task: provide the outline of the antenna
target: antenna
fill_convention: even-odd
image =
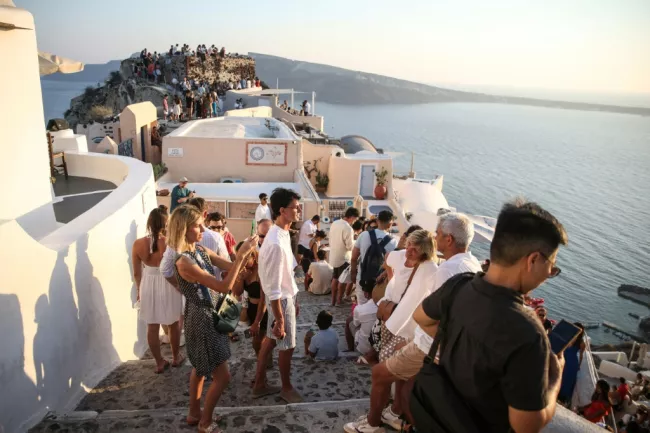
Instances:
[[[414,153],[415,152],[411,151],[411,164],[409,174],[409,178],[415,178],[414,165]]]

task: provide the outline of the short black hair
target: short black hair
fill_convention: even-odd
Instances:
[[[387,210],[384,210],[380,211],[377,217],[378,222],[387,223],[392,222],[393,218],[393,214],[391,211]]]
[[[412,233],[417,230],[422,230],[422,227],[418,225],[412,225],[406,230],[405,235],[406,236],[410,235]]]
[[[623,377],[621,377],[620,376],[619,381],[621,384],[625,384],[626,383],[626,379]]]
[[[268,198],[268,195],[265,193],[261,193],[260,192],[259,197],[260,200]]]
[[[320,237],[319,238],[325,239],[327,235],[325,231],[321,230],[317,230],[314,234],[314,238]]]
[[[278,218],[280,214],[280,209],[288,207],[294,199],[299,201],[302,197],[296,192],[290,189],[281,188],[274,189],[270,198],[270,204],[272,215],[274,219]]]
[[[344,218],[348,218],[352,217],[359,218],[360,214],[358,209],[354,207],[350,207],[346,209],[344,216]]]
[[[560,222],[550,213],[534,202],[525,202],[521,198],[504,205],[499,214],[490,250],[490,256],[491,262],[505,266],[513,265],[522,258],[534,252],[540,252],[548,256],[553,254],[560,245],[567,245],[568,241],[566,231]]]
[[[319,222],[320,220],[320,219],[319,215],[314,215],[311,219],[311,221],[315,222]]]
[[[352,228],[354,231],[358,231],[363,230],[363,225],[364,225],[362,221],[358,220],[353,223]]]
[[[326,256],[326,251],[322,250],[318,250],[317,252],[317,256],[318,260],[325,260]]]
[[[211,212],[213,213],[209,213],[206,219],[207,222],[214,221],[225,221],[225,215],[219,212]]]
[[[333,318],[332,314],[325,310],[322,310],[318,315],[316,321],[316,323],[320,330],[324,330],[328,329],[332,325],[333,319]]]

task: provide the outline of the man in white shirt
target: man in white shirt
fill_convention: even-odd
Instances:
[[[469,247],[474,235],[473,223],[464,214],[456,213],[447,213],[439,217],[435,240],[437,249],[442,254],[446,261],[441,264],[434,275],[431,293],[439,289],[445,281],[454,275],[464,272],[477,272],[481,270],[480,263],[469,251]],[[379,364],[373,368],[373,387],[382,388],[390,387],[393,382],[400,381],[409,381],[420,371],[433,341],[418,325],[414,332],[414,339],[396,352],[384,362]],[[411,386],[403,386],[404,393],[399,394],[391,407],[385,407],[388,399],[371,399],[370,413],[353,423],[345,425],[345,432],[368,432],[372,433],[383,431],[379,424],[384,423],[394,428],[401,425],[400,415],[402,411],[407,409],[408,399],[404,394],[411,390]],[[422,307],[418,306],[413,316],[416,321],[418,312]],[[354,426],[358,430],[351,430]]]
[[[332,297],[332,306],[341,304],[344,290],[344,284],[339,284],[338,280],[344,270],[349,266],[354,245],[354,232],[351,225],[359,218],[359,210],[353,207],[349,207],[346,211],[343,218],[333,222],[330,227],[329,236],[329,244],[330,248],[329,261],[333,269],[333,278],[331,283]]]
[[[273,219],[270,208],[268,205],[268,195],[265,193],[261,193],[259,196],[260,203],[256,209],[255,216],[255,223],[257,224],[260,220],[265,219],[269,219],[267,220],[273,221]]]
[[[299,235],[297,261],[300,263],[304,255],[305,257],[311,258],[310,242],[317,230],[318,230],[320,219],[319,215],[315,215],[309,220],[304,222],[301,227]]]
[[[231,264],[230,257],[228,253],[226,244],[221,234],[209,229],[204,225],[204,232],[201,240],[198,244],[204,247],[215,252],[220,258],[224,259],[225,263]],[[188,204],[197,208],[201,213],[202,211],[204,222],[208,214],[208,208],[205,199],[198,197],[194,197],[188,201]],[[230,269],[230,265],[224,266],[214,266],[215,277],[220,281],[222,280],[222,273]]]
[[[306,99],[303,105],[303,109],[304,113],[305,116],[309,116],[311,112],[311,106],[310,104]]]
[[[311,263],[308,270],[308,274],[312,281],[309,288],[310,292],[315,295],[327,295],[330,291],[330,286],[332,278],[333,270],[332,266],[325,260],[326,256],[326,252],[320,249],[317,253],[317,261]]]
[[[360,304],[366,303],[372,290],[364,292],[361,285],[361,280],[362,268],[366,254],[370,248],[372,243],[370,233],[371,232],[367,231],[362,233],[357,239],[352,253],[351,264],[351,277],[353,282],[356,282],[356,293],[357,303]],[[393,215],[389,210],[380,211],[377,218],[378,226],[374,231],[377,241],[380,245],[385,243],[384,250],[386,254],[392,251],[397,247],[398,240],[391,237],[389,232],[392,225]],[[387,236],[391,238],[388,242],[382,240]]]
[[[259,253],[259,272],[260,282],[264,292],[268,314],[267,334],[258,355],[256,378],[253,390],[253,399],[280,392],[280,397],[288,403],[296,403],[304,401],[291,384],[291,360],[296,344],[296,318],[299,312],[297,297],[298,290],[294,277],[294,270],[297,265],[291,248],[290,231],[291,224],[300,220],[301,212],[300,195],[290,189],[276,188],[271,197],[271,206],[276,217],[275,224],[268,232]],[[266,381],[266,371],[268,357],[276,346],[279,348],[279,367],[282,384],[281,388],[268,385]]]

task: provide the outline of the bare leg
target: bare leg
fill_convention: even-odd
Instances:
[[[279,352],[279,367],[282,385],[282,392],[288,392],[293,390],[293,387],[291,383],[290,372],[291,374],[291,361],[294,349],[287,349]]]
[[[410,410],[410,404],[409,404],[414,384],[415,378],[411,378],[410,380],[404,383],[401,390],[401,394],[396,393],[396,398],[400,398],[400,405],[404,416],[409,424],[413,425],[414,423],[413,417]]]
[[[337,279],[332,279],[331,291],[332,297],[332,304],[330,305],[334,306],[336,305],[336,301],[338,297],[338,290],[339,284]]]
[[[264,338],[261,347],[257,360],[257,368],[256,373],[255,384],[254,389],[259,390],[263,389],[266,385],[266,367],[268,356],[272,354],[272,352],[276,345],[275,340],[268,338]]]
[[[165,335],[169,335],[169,326],[167,325],[161,325],[163,332]]]
[[[170,337],[170,342],[172,353],[173,358],[173,362],[176,366],[180,361],[181,363],[181,358],[179,353],[180,337],[180,329],[179,322],[176,322],[168,326],[168,329]]]
[[[385,363],[376,364],[372,369],[372,382],[370,402],[370,410],[367,417],[369,424],[377,427],[381,425],[381,415],[383,410],[387,405],[389,401],[391,384],[397,380],[387,369]]]
[[[315,335],[313,331],[311,331],[311,330],[307,332],[304,338],[305,351],[305,355],[308,356],[309,356],[309,350],[308,350],[311,343],[311,341],[314,335]]]
[[[350,328],[350,324],[351,324],[353,320],[353,316],[349,316],[346,320],[345,329],[345,335],[346,341],[348,348],[349,351],[354,351],[355,349],[355,339],[353,334]]]
[[[212,373],[212,377],[213,379],[206,394],[203,411],[199,427],[209,427],[212,422],[213,413],[217,403],[224,390],[228,385],[231,378],[227,362],[224,362],[217,367]]]
[[[397,415],[401,415],[403,411],[403,402],[401,398],[405,384],[405,382],[401,380],[397,380],[395,383],[395,397],[392,405],[392,409],[393,413]]]
[[[159,336],[160,326],[159,324],[147,324],[147,339],[152,355],[155,360],[157,365],[157,369],[163,368],[165,360],[162,357],[160,347],[160,340]]]
[[[347,283],[346,285],[345,292],[345,296],[349,298],[351,296],[354,285],[353,283]]]
[[[202,417],[200,403],[205,378],[197,376],[196,369],[193,368],[191,372],[190,379],[190,387],[189,391],[190,397],[189,412],[188,417],[191,417],[195,419],[199,419]]]

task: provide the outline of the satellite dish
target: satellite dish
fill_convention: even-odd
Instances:
[[[328,217],[330,216],[324,216],[322,220],[324,224],[329,224],[331,221],[332,220]]]

